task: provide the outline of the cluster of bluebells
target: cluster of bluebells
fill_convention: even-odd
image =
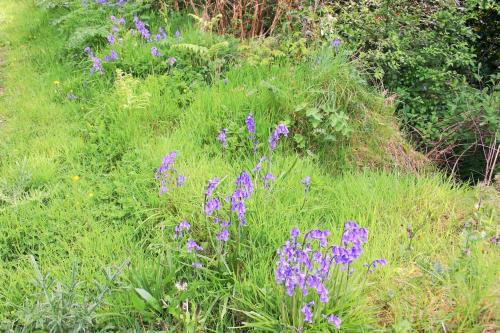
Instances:
[[[177,171],[174,167],[174,163],[177,153],[172,151],[170,154],[164,156],[161,163],[160,167],[156,170],[155,178],[159,181],[160,187],[160,194],[163,194],[169,191],[167,185],[170,180],[173,183],[178,187],[182,187],[186,180],[184,176]]]
[[[257,152],[258,139],[257,141],[256,135],[256,131],[255,122],[252,113],[251,113],[247,116],[246,120],[246,124],[247,130],[249,134],[249,137],[252,143],[254,156]]]
[[[224,149],[228,147],[227,138],[227,129],[225,128],[223,128],[219,133],[217,137],[218,141],[219,141]]]
[[[281,137],[288,137],[289,131],[286,125],[282,123],[280,123],[273,132],[269,138],[269,146],[271,151],[275,150],[279,141]]]
[[[88,54],[88,56],[92,62],[92,66],[90,70],[90,73],[93,74],[96,72],[103,74],[104,72],[102,65],[102,60],[94,55],[94,54],[90,48],[91,47],[87,47],[83,50]]]
[[[126,0],[113,0],[115,1],[109,0],[94,0],[95,3],[101,5],[116,6],[120,8],[126,3]],[[84,1],[83,4],[85,8],[87,4],[87,1]]]
[[[140,20],[138,16],[134,16],[134,20],[135,26],[137,30],[146,41],[151,41],[151,34],[149,30],[144,22]]]
[[[213,194],[220,183],[220,178],[215,178],[210,180],[209,181],[205,193],[205,205],[204,210],[206,216],[213,219],[214,223],[219,224],[221,230],[217,233],[216,237],[219,241],[224,242],[228,241],[230,234],[228,228],[230,225],[230,221],[221,220],[218,215],[218,211],[222,208],[222,204],[220,199]]]
[[[174,238],[178,239],[182,239],[189,231],[191,227],[191,226],[187,221],[183,220],[179,224],[175,226],[174,231]],[[190,237],[186,242],[186,249],[188,253],[192,253],[196,254],[196,252],[201,251],[204,249],[192,239]],[[192,266],[197,269],[201,268],[202,264],[199,262],[193,262]]]
[[[276,181],[276,178],[271,171],[271,155],[268,156],[262,156],[252,171],[255,173],[259,174],[262,168],[263,163],[267,162],[268,166],[268,170],[261,178],[264,184],[264,188],[269,189],[272,182]],[[273,132],[269,138],[270,154],[275,150],[279,141],[283,137],[288,137],[289,131],[287,127],[284,123],[280,123]],[[258,141],[256,135],[256,125],[252,113],[249,113],[245,120],[245,124],[249,135],[249,138],[252,143],[254,156],[257,154]],[[218,134],[217,139],[224,149],[228,148],[227,133],[227,129],[223,127]],[[239,207],[243,206],[240,199],[235,205]]]
[[[362,252],[362,246],[367,240],[368,233],[366,229],[359,227],[354,221],[349,221],[345,224],[340,245],[330,245],[327,240],[331,233],[327,230],[311,230],[304,235],[302,242],[297,241],[300,234],[298,228],[293,228],[290,233],[290,238],[277,252],[279,258],[276,265],[275,276],[277,283],[283,286],[288,296],[293,296],[297,293],[301,294],[304,300],[309,294],[316,295],[319,299],[319,303],[328,303],[330,299],[328,286],[331,285],[333,268],[338,264],[343,272],[352,262],[358,258]],[[313,302],[305,302],[300,307],[306,323],[313,323],[312,308],[320,305]],[[341,320],[332,314],[322,314],[327,321],[339,328]],[[378,259],[371,263],[371,267],[386,265],[385,259]]]
[[[231,205],[231,211],[236,213],[238,219],[241,225],[246,225],[245,215],[246,213],[246,205],[245,201],[250,197],[253,192],[253,185],[251,177],[249,173],[244,170],[237,179],[235,183],[236,187],[235,191],[232,194],[230,199]]]

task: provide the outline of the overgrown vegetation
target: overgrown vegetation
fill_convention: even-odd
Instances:
[[[392,100],[370,88],[345,42],[313,46],[303,42],[271,39],[246,41],[215,34],[209,22],[166,11],[161,2],[77,1],[0,1],[0,44],[5,48],[4,91],[0,103],[0,155],[0,322],[4,331],[82,332],[87,331],[243,332],[412,331],[479,332],[496,329],[498,321],[498,191],[459,185],[439,174],[401,138],[394,121]]]
[[[320,44],[337,40],[366,66],[374,85],[383,89],[396,98],[398,115],[401,123],[409,137],[427,156],[464,180],[491,182],[498,170],[497,159],[499,149],[498,136],[499,119],[498,76],[499,55],[498,26],[500,7],[496,1],[415,1],[411,0],[345,1],[229,1],[176,1],[155,1],[159,7],[176,9],[185,8],[196,13],[203,22],[210,22],[220,33],[231,32],[240,37],[250,37],[275,35],[284,40],[287,47],[286,53],[298,56],[309,53]]]

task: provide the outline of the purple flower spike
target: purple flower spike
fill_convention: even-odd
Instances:
[[[169,59],[168,57],[167,63],[168,65],[173,66],[177,61],[175,57],[170,57]]]
[[[301,310],[304,316],[304,321],[310,324],[313,322],[313,314],[310,307],[314,305],[314,302],[309,302],[311,303],[304,304],[304,305]]]
[[[219,241],[223,241],[224,242],[228,241],[229,237],[229,231],[225,228],[223,228],[216,236],[216,237]]]
[[[247,116],[246,121],[246,125],[248,132],[252,135],[256,134],[255,133],[255,122],[253,118],[252,113],[251,113]]]
[[[181,221],[175,228],[175,233],[177,238],[182,238],[184,229],[186,231],[188,231],[190,228],[190,224],[186,221]]]
[[[342,43],[343,42],[339,39],[334,39],[336,40],[331,41],[331,47],[334,48],[338,48]]]
[[[134,16],[134,22],[137,30],[145,40],[150,41],[151,37],[150,33],[146,26],[144,22],[143,22],[136,16]]]
[[[227,148],[227,137],[226,139],[227,129],[225,128],[223,128],[219,133],[217,138],[220,143],[222,144],[223,148]]]
[[[107,39],[108,43],[111,45],[115,43],[115,36],[112,34],[108,34]]]
[[[215,189],[216,189],[220,182],[220,179],[218,178],[214,178],[210,180],[209,181],[205,194],[207,197],[211,197],[212,196]]]
[[[283,137],[288,137],[289,131],[286,125],[282,123],[280,123],[272,134],[269,138],[269,143],[271,151],[275,150],[280,137],[285,136]]]
[[[304,185],[304,190],[306,193],[309,192],[310,182],[310,178],[311,177],[307,176],[302,180],[302,184]]]
[[[163,54],[159,52],[157,47],[152,47],[151,50],[151,55],[154,57],[161,57],[162,55]]]
[[[203,250],[203,248],[197,244],[194,240],[190,239],[188,239],[186,246],[187,246],[187,250],[188,252],[199,251]]]
[[[275,179],[275,178],[273,174],[269,172],[269,173],[266,174],[264,178],[264,187],[267,189],[269,189],[270,185],[270,182],[273,181],[274,183]]]
[[[332,314],[328,317],[324,315],[322,316],[327,319],[328,323],[332,324],[338,329],[340,329],[341,323],[342,322],[340,318],[337,317],[333,314]]]
[[[182,187],[184,184],[186,180],[185,176],[181,175],[178,175],[176,179],[176,186],[178,187]]]
[[[219,210],[221,209],[221,205],[220,200],[216,198],[212,198],[205,204],[205,208],[204,208],[206,216],[211,216],[214,212]]]
[[[267,159],[264,155],[258,162],[254,169],[252,170],[255,174],[255,172],[259,172],[260,171],[262,167],[262,163]]]

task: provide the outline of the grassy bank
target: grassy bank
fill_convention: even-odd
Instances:
[[[89,326],[94,330],[233,331],[295,331],[295,315],[283,309],[286,297],[275,282],[276,250],[288,239],[291,227],[298,227],[303,233],[311,229],[328,229],[337,240],[346,221],[355,220],[370,231],[368,241],[348,283],[327,303],[325,311],[342,317],[341,331],[350,332],[395,331],[478,332],[495,329],[498,319],[498,248],[488,240],[497,233],[496,213],[487,199],[477,211],[478,190],[455,185],[438,174],[403,173],[385,154],[385,146],[395,135],[389,126],[391,115],[382,98],[366,87],[356,69],[342,54],[329,55],[319,67],[286,61],[254,65],[241,62],[224,73],[224,77],[196,80],[180,71],[135,75],[121,74],[89,75],[87,60],[65,58],[66,37],[50,24],[54,15],[36,8],[28,1],[0,0],[1,42],[5,47],[4,93],[0,103],[0,155],[0,320],[12,331],[57,328],[66,332],[89,319],[70,308],[82,303],[85,310],[100,293],[99,285],[110,287]],[[252,171],[262,154],[268,154],[267,137],[282,120],[297,134],[307,137],[309,129],[297,115],[295,106],[315,98],[314,92],[304,89],[311,84],[336,94],[346,108],[353,110],[349,125],[358,140],[324,145],[310,138],[310,154],[291,136],[282,139],[272,157],[271,170],[276,179],[266,190],[261,174],[253,172],[255,191],[247,203],[246,223],[237,239],[235,229],[222,257],[213,236],[219,230],[203,213],[204,193],[209,178],[221,177],[220,193],[230,193],[235,178],[244,170]],[[32,284],[36,272],[29,258],[32,254],[43,274],[48,273],[57,280],[69,284],[75,264],[77,285],[67,290],[65,311],[53,312],[40,285]],[[174,167],[187,178],[185,184],[160,196],[155,173],[165,154],[178,152]],[[183,219],[191,224],[190,236],[205,249],[196,255],[185,251],[184,239],[173,239],[174,227]],[[245,131],[245,119],[252,111],[260,142],[256,156]],[[188,43],[203,39],[203,34],[187,23],[181,32]],[[113,269],[129,259],[127,267],[111,284],[101,270]],[[366,275],[363,263],[384,257],[389,264]],[[307,332],[324,332],[333,328],[322,321],[306,327]],[[228,128],[228,149],[224,149],[216,137],[221,128]],[[305,193],[301,182],[306,175],[311,177],[310,191]],[[193,261],[203,262],[202,270],[192,270]],[[137,47],[130,44],[123,55]],[[185,281],[187,290],[177,285]]]

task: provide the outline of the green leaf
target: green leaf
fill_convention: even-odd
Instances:
[[[155,310],[159,312],[161,312],[161,307],[157,299],[152,296],[149,292],[144,289],[140,288],[135,288],[135,290],[140,297],[150,306]]]

